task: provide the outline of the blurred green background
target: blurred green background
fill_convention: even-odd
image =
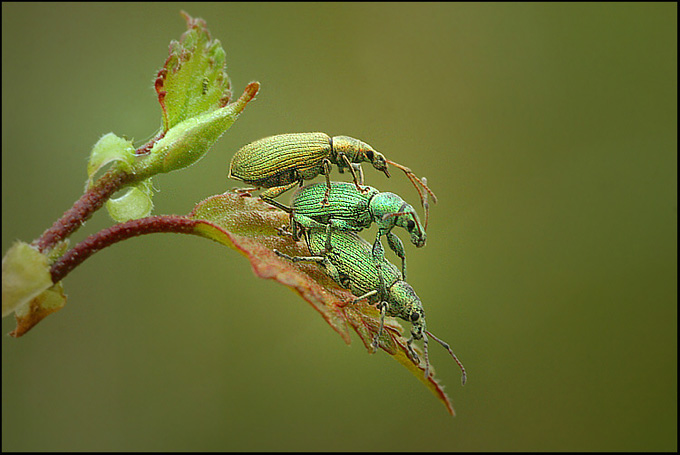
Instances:
[[[242,255],[201,238],[160,234],[129,240],[96,254],[64,280],[69,304],[20,339],[2,338],[2,450],[384,450],[388,451],[677,450],[677,4],[661,4],[24,4],[2,4],[2,250],[16,239],[32,241],[82,194],[88,151],[108,131],[143,141],[161,125],[152,82],[167,55],[168,44],[186,29],[180,10],[205,19],[213,36],[223,43],[236,96],[251,79],[262,82],[261,93],[205,159],[187,170],[154,178],[156,214],[187,214],[198,200],[240,185],[225,178],[233,151],[253,140],[276,133],[317,131],[357,137],[428,179],[440,202],[432,207],[427,247],[418,251],[408,242],[409,280],[424,302],[430,330],[450,343],[469,371],[468,385],[461,387],[459,369],[440,346],[431,347],[431,358],[458,412],[454,419],[421,383],[386,354],[369,355],[355,335],[349,348],[307,303],[277,283],[257,279]],[[388,180],[368,166],[366,182],[418,204],[415,190],[399,171]],[[112,223],[103,210],[72,238],[78,241]],[[14,329],[13,317],[2,321],[3,335]]]

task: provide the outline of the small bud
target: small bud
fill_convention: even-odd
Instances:
[[[168,172],[190,166],[200,160],[225,131],[232,125],[249,101],[253,99],[259,88],[259,83],[255,82],[249,84],[241,97],[235,102],[224,107],[186,120],[173,127],[153,146],[148,157],[143,161],[144,172],[149,172],[150,175],[160,172]]]

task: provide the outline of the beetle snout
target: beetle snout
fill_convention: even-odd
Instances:
[[[382,160],[377,159],[372,162],[374,168],[384,173],[388,178],[391,176],[388,167],[387,163],[383,160]]]
[[[374,152],[366,155],[371,162],[374,168],[384,173],[388,177],[390,177],[390,173],[389,173],[387,160],[385,158],[380,152]]]
[[[418,232],[414,231],[411,235],[411,241],[416,247],[420,248],[424,246],[426,242],[426,236],[423,232],[422,234]]]
[[[418,317],[416,321],[412,321],[411,333],[414,340],[419,340],[423,338],[423,333],[425,329],[424,325],[425,323],[424,319],[424,315],[417,313]]]

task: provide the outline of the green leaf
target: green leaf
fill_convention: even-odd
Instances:
[[[134,172],[141,166],[137,163],[138,159],[131,141],[121,138],[112,133],[107,133],[93,147],[87,169],[88,176],[87,189],[91,188],[94,183],[94,176],[108,164],[113,163],[121,171],[128,172]],[[147,216],[151,213],[153,206],[152,198],[153,194],[151,179],[147,178],[134,185],[127,188],[122,196],[107,200],[105,205],[109,214],[114,221],[122,222]]]
[[[249,102],[253,99],[259,88],[259,83],[253,81],[246,88],[242,96],[235,102],[231,103],[224,107],[186,120],[172,127],[165,136],[156,142],[152,148],[149,155],[134,171],[141,173],[150,174],[161,172],[166,173],[192,165],[203,157],[226,130],[232,125]]]
[[[87,188],[91,187],[94,181],[94,177],[106,164],[115,163],[124,171],[128,171],[134,166],[135,160],[135,150],[131,141],[119,137],[112,133],[107,133],[99,139],[97,143],[93,146],[87,168],[88,181],[87,182]]]
[[[135,186],[127,188],[123,196],[109,199],[106,203],[106,207],[109,214],[116,222],[123,222],[148,216],[153,208],[152,196],[153,194],[151,179],[150,178]]]
[[[116,169],[133,177],[127,181],[128,188],[123,196],[106,201],[106,209],[115,221],[122,222],[147,216],[153,208],[150,176],[169,172],[190,166],[202,158],[233,123],[259,90],[259,82],[250,82],[237,102],[228,103],[231,95],[229,79],[225,71],[225,54],[218,40],[211,40],[204,20],[191,18],[188,14],[182,13],[187,21],[188,30],[182,36],[179,42],[171,41],[170,54],[159,74],[155,85],[163,111],[163,128],[160,134],[139,150],[135,150],[131,142],[110,133],[103,136],[93,147],[87,169],[88,174],[87,189],[93,188],[96,173],[113,162]]]
[[[26,243],[17,240],[8,251],[2,261],[2,316],[4,317],[25,305],[42,292],[52,286],[52,282],[49,271],[49,266],[47,257]]]
[[[60,283],[53,285],[50,274],[48,258],[33,247],[18,240],[7,252],[2,261],[2,316],[4,317],[14,312],[17,320],[17,328],[10,334],[14,336],[20,336],[47,315],[60,309],[65,305],[66,298]]]
[[[189,217],[198,221],[194,233],[226,245],[244,255],[249,260],[256,277],[272,279],[292,289],[311,305],[349,345],[351,329],[357,333],[369,353],[372,352],[371,343],[379,328],[379,312],[373,307],[364,302],[352,304],[354,296],[336,283],[316,264],[302,263],[294,264],[278,257],[272,250],[276,249],[292,256],[310,256],[304,242],[296,242],[289,236],[280,235],[277,229],[289,222],[289,215],[264,203],[258,198],[246,197],[228,193],[208,198],[197,205]],[[432,391],[453,416],[454,412],[451,402],[434,375],[424,379],[424,366],[414,364],[408,354],[406,339],[401,336],[402,328],[396,319],[387,316],[379,347],[402,364]]]
[[[187,22],[187,30],[178,41],[171,41],[169,56],[157,77],[155,86],[163,112],[163,126],[161,132],[147,144],[135,150],[131,142],[109,133],[101,138],[93,148],[88,165],[88,189],[94,185],[94,175],[111,162],[130,177],[126,182],[129,187],[122,196],[106,201],[106,207],[109,214],[115,221],[122,222],[147,216],[153,210],[151,177],[156,174],[182,169],[195,163],[203,157],[226,130],[233,124],[245,107],[255,96],[259,89],[259,83],[251,82],[237,101],[229,104],[231,95],[229,79],[225,70],[225,54],[218,40],[211,40],[205,21],[193,18],[182,12]]]
[[[186,13],[181,12],[187,21],[187,30],[178,41],[171,41],[170,54],[156,79],[155,86],[163,113],[163,125],[160,133],[139,155],[147,155],[134,169],[135,174],[147,176],[182,169],[195,163],[203,157],[225,131],[230,128],[248,103],[254,98],[259,89],[259,82],[250,82],[237,102],[229,103],[231,96],[230,83],[225,68],[225,54],[218,40],[211,40],[205,21],[199,18],[194,19]]]
[[[58,282],[32,299],[26,306],[19,308],[15,311],[15,316],[17,323],[16,329],[8,334],[14,337],[19,337],[23,335],[46,316],[64,307],[66,302],[66,297],[63,291],[63,287],[62,282]]]
[[[230,81],[225,69],[225,53],[218,39],[212,41],[205,20],[198,18],[193,18],[183,11],[182,14],[187,22],[187,29],[178,42],[173,40],[170,45],[169,56],[156,79],[155,86],[163,112],[163,132],[167,131],[174,126],[192,117],[226,106],[231,96]]]

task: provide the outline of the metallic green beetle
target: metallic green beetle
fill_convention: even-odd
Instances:
[[[344,182],[332,182],[328,205],[323,205],[322,201],[327,187],[322,183],[312,184],[297,190],[293,198],[292,209],[268,198],[262,198],[267,202],[286,211],[291,214],[291,224],[293,237],[297,240],[301,237],[300,226],[304,229],[314,229],[327,231],[326,250],[332,250],[330,229],[360,231],[369,227],[374,222],[378,225],[378,229],[373,248],[373,255],[376,260],[382,260],[379,256],[382,247],[378,245],[383,235],[387,237],[388,245],[402,261],[402,274],[405,280],[406,274],[405,252],[403,244],[399,238],[390,231],[396,226],[402,227],[410,233],[410,240],[417,248],[426,244],[426,233],[414,208],[397,195],[389,192],[382,192],[368,185],[366,194],[357,190],[354,184]]]
[[[381,313],[380,328],[372,343],[375,353],[384,325],[385,315],[398,317],[412,323],[411,336],[407,342],[412,358],[419,359],[411,346],[413,340],[424,339],[425,378],[429,377],[430,367],[428,357],[428,335],[444,346],[462,370],[462,383],[466,382],[466,371],[449,346],[426,329],[425,317],[421,302],[412,287],[404,281],[399,269],[383,257],[380,261],[374,260],[371,245],[352,231],[331,231],[333,248],[330,252],[325,249],[326,235],[322,230],[306,230],[304,236],[312,256],[306,257],[301,256],[293,257],[274,250],[277,255],[295,262],[314,262],[323,266],[327,274],[343,287],[350,290],[356,297],[355,302],[365,298],[372,303],[377,303]]]
[[[302,181],[312,179],[321,174],[325,174],[327,189],[323,204],[327,204],[330,187],[330,173],[332,164],[337,165],[340,173],[347,169],[351,172],[357,190],[362,191],[363,178],[359,162],[369,162],[377,169],[389,177],[388,163],[403,170],[414,185],[424,203],[425,199],[418,185],[422,186],[436,201],[436,197],[428,187],[408,168],[387,159],[369,145],[359,140],[346,136],[331,137],[324,133],[293,133],[270,136],[248,144],[237,151],[231,161],[228,176],[254,186],[254,189],[265,188],[260,197],[274,198],[298,184],[302,185]]]

